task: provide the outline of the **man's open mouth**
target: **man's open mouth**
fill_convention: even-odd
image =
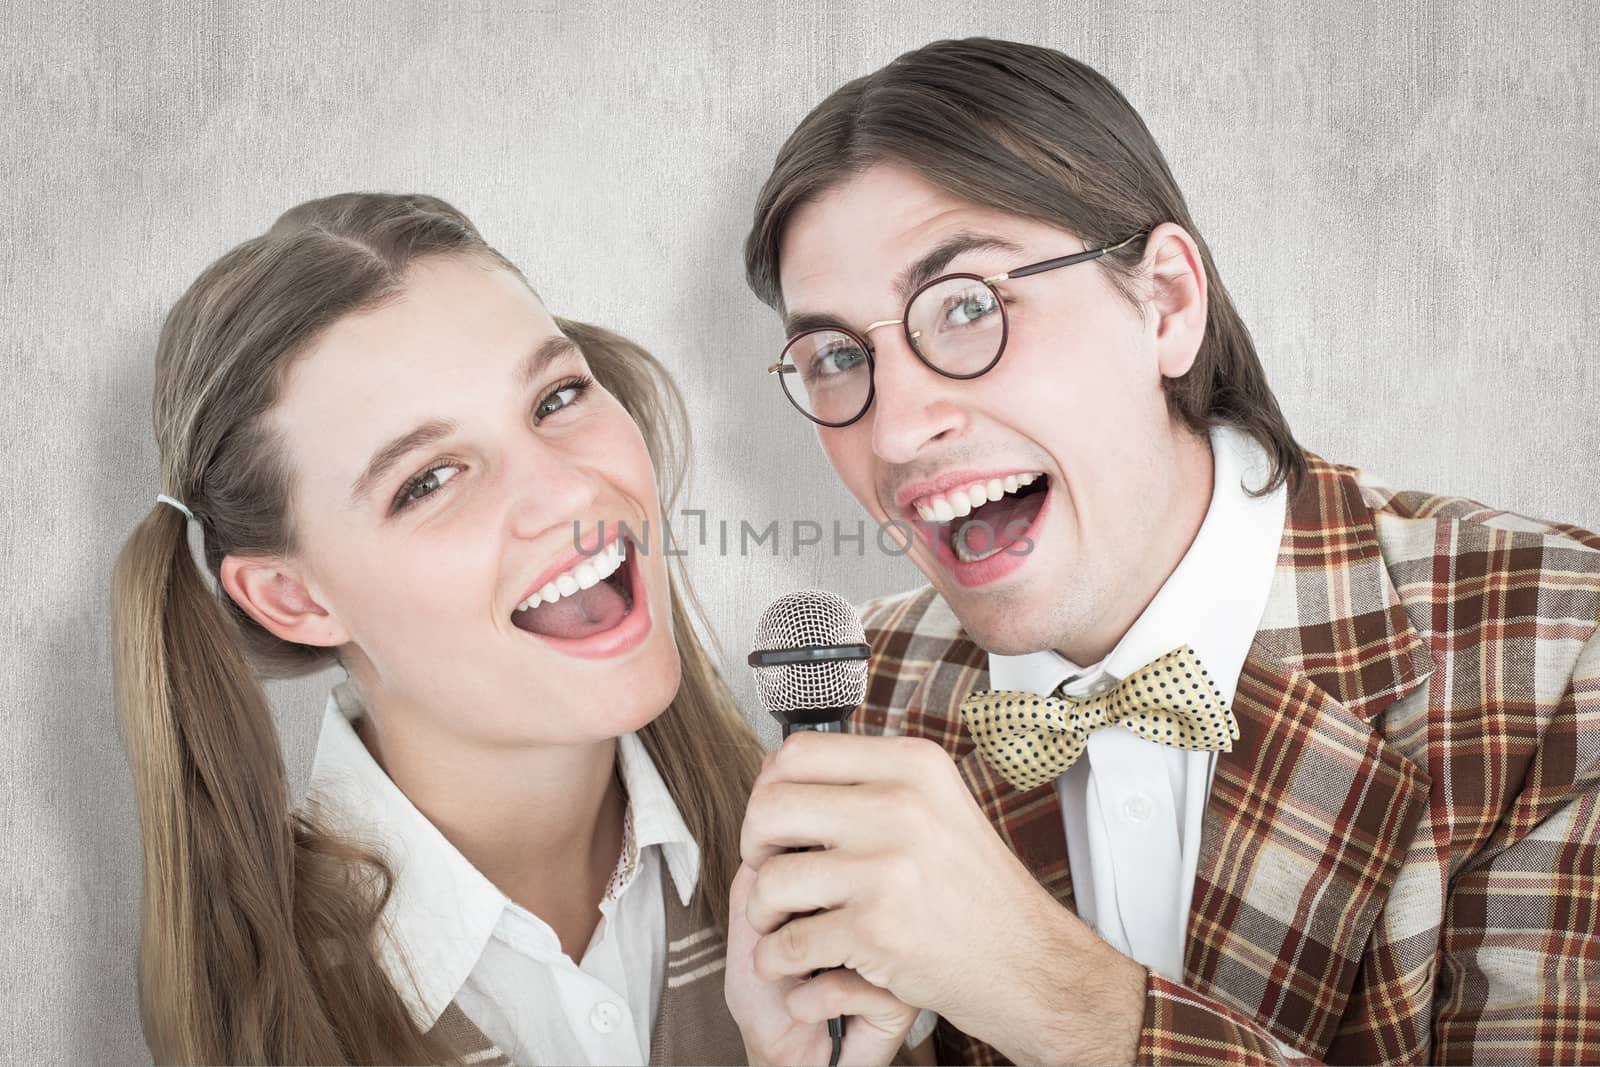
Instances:
[[[918,498],[913,504],[923,524],[933,524],[931,532],[936,545],[946,547],[957,562],[964,563],[981,562],[1021,542],[1039,516],[1049,488],[1049,477],[1042,472],[1024,472],[974,483],[961,488]]]
[[[549,580],[514,610],[511,622],[520,629],[540,636],[561,639],[581,639],[613,629],[632,612],[635,599],[636,564],[624,538],[619,536],[597,553],[586,558]]]

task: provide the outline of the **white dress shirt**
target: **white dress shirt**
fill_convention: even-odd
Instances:
[[[380,849],[392,866],[396,884],[383,916],[379,942],[384,965],[420,1028],[429,1030],[452,1000],[514,1063],[647,1064],[653,1020],[661,994],[666,941],[660,878],[663,860],[682,903],[688,905],[698,874],[699,850],[642,743],[631,733],[618,738],[618,764],[628,799],[623,848],[614,877],[599,907],[601,919],[580,962],[565,955],[554,929],[492,885],[404,795],[372,758],[352,726],[364,712],[356,689],[346,681],[335,688],[325,712],[308,793],[330,825]]]
[[[1172,980],[1182,982],[1185,933],[1197,866],[1201,827],[1215,765],[1215,753],[1174,750],[1115,725],[1090,733],[1084,755],[1056,780],[1077,913],[1117,950]],[[1242,431],[1225,427],[1210,432],[1215,474],[1211,500],[1200,530],[1180,563],[1127,633],[1100,663],[1080,668],[1051,650],[1016,656],[989,655],[990,688],[1048,694],[1066,680],[1065,693],[1076,696],[1107,689],[1152,660],[1186,643],[1193,648],[1228,703],[1233,701],[1242,667],[1265,609],[1285,522],[1287,489],[1252,498],[1246,490],[1264,486],[1270,465],[1261,445]]]

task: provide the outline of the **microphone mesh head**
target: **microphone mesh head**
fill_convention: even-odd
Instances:
[[[758,621],[752,650],[759,651],[867,643],[862,624],[853,607],[839,595],[822,590],[805,590],[787,593],[772,602]],[[853,708],[865,701],[868,660],[836,660],[752,668],[761,701],[772,712],[803,709]]]

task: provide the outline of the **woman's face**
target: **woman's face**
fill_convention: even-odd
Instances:
[[[347,666],[361,683],[381,729],[393,729],[406,718],[431,730],[486,744],[578,744],[635,730],[666,708],[680,681],[665,569],[658,542],[647,554],[619,531],[656,543],[661,522],[652,464],[638,428],[618,401],[590,379],[588,364],[521,279],[481,258],[445,257],[414,266],[396,300],[337,322],[292,369],[272,418],[292,469],[297,571],[308,595],[323,610]],[[623,563],[595,548],[628,542]]]

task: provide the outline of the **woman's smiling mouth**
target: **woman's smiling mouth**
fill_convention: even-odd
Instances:
[[[642,594],[642,584],[626,540],[619,536],[600,550],[553,576],[531,594],[512,612],[512,622],[517,628],[544,639],[569,652],[581,655],[594,638],[606,636],[619,629],[634,613],[635,604]],[[613,654],[618,648],[601,654]]]

